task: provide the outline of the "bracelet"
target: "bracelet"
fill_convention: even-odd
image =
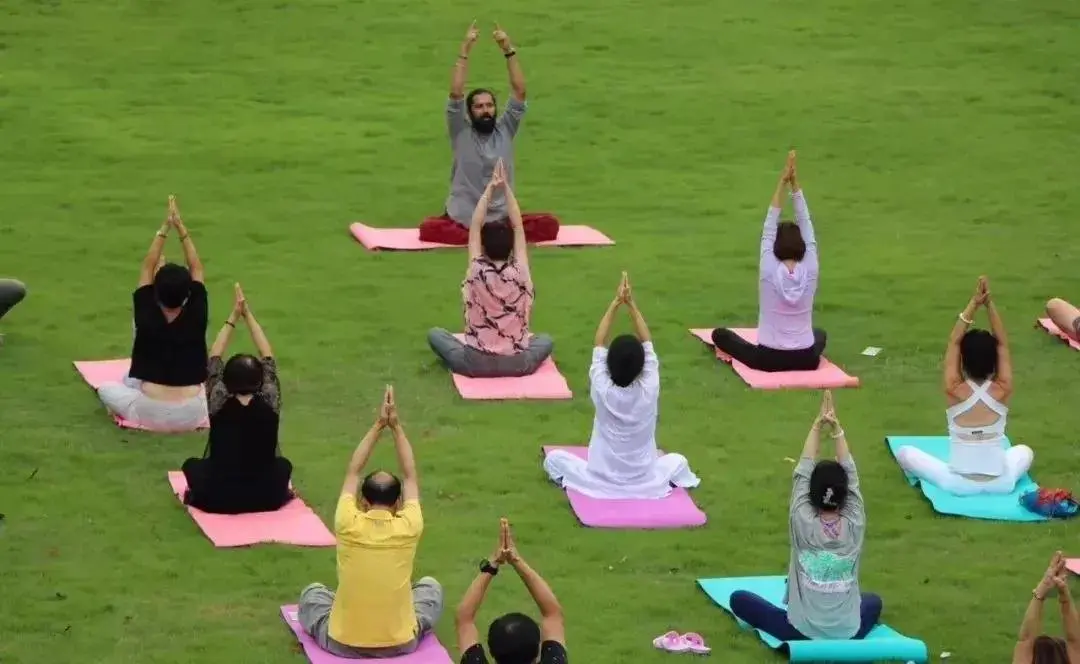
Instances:
[[[230,327],[235,328],[235,323],[232,321],[227,319],[224,324]]]
[[[974,321],[973,320],[966,317],[962,311],[958,316],[959,320],[963,322],[968,325],[972,325]]]
[[[468,60],[468,56],[459,54],[458,59],[461,60]]]
[[[189,238],[189,234],[182,234],[184,235],[180,235],[179,238],[181,241],[185,241]]]
[[[1032,597],[1037,600],[1039,601],[1043,601],[1045,600],[1045,596],[1041,596],[1038,594],[1038,590],[1037,588],[1032,590]]]
[[[842,427],[839,430],[834,432],[830,437],[834,439],[837,439],[845,436],[845,433]]]
[[[508,59],[514,57],[517,53],[516,49],[511,48],[509,51],[504,52],[504,57]]]

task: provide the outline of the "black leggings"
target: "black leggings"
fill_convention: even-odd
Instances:
[[[712,331],[712,341],[716,348],[742,363],[753,369],[767,372],[810,371],[817,369],[826,345],[827,336],[824,330],[813,327],[814,344],[810,348],[791,350],[779,350],[748,342],[737,334],[726,328],[717,328]]]
[[[289,487],[292,468],[291,462],[283,457],[276,457],[270,466],[257,470],[253,469],[240,475],[225,473],[211,465],[210,460],[203,458],[191,458],[184,462],[182,470],[188,482],[188,490],[184,500],[185,504],[206,512],[222,514],[236,514],[275,511],[281,508],[294,497]]]

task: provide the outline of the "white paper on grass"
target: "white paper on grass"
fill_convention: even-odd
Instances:
[[[865,356],[875,357],[884,349],[877,347],[869,346],[863,350],[861,354]]]

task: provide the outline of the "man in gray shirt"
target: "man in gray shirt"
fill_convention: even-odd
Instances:
[[[477,89],[465,94],[468,58],[480,34],[474,22],[470,27],[455,64],[446,112],[447,127],[453,153],[450,191],[443,216],[426,218],[420,225],[420,240],[466,246],[472,216],[497,163],[501,158],[507,170],[507,185],[513,187],[515,171],[513,142],[527,109],[525,83],[516,50],[505,32],[496,25],[493,35],[507,62],[511,91],[511,97],[503,113],[498,115],[495,94],[489,89]],[[558,236],[559,222],[554,216],[544,213],[523,214],[523,224],[527,241],[532,242],[552,241]],[[506,199],[500,191],[489,203],[485,223],[507,221]]]
[[[739,590],[731,594],[730,605],[732,613],[744,622],[782,641],[817,639],[862,639],[877,625],[882,609],[881,599],[877,595],[860,592],[859,569],[866,525],[865,511],[855,463],[850,453],[844,430],[837,420],[830,391],[825,391],[821,410],[808,436],[800,459],[795,468],[789,515],[791,553],[787,585],[786,611],[753,593]],[[836,460],[817,460],[822,431],[829,433],[836,446]]]

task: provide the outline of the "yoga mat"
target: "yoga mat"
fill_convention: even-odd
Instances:
[[[662,499],[596,499],[570,489],[565,490],[574,514],[584,526],[596,528],[623,529],[668,529],[704,526],[707,520],[706,515],[695,503],[686,489],[674,486],[671,494]],[[543,446],[543,452],[545,456],[552,450],[560,449],[565,450],[583,459],[587,459],[588,447],[576,446]]]
[[[782,642],[759,630],[754,630],[760,639],[771,648],[786,653],[792,662],[876,662],[882,661],[927,662],[929,657],[928,648],[924,642],[906,636],[883,624],[879,624],[863,640],[814,640]],[[784,607],[786,593],[784,576],[765,576],[761,577],[744,577],[700,579],[696,582],[710,599],[730,614],[730,595],[737,590],[753,592],[777,606]],[[736,618],[743,630],[750,627]]]
[[[1080,575],[1080,559],[1076,558],[1071,558],[1066,560],[1066,569],[1067,569],[1074,574]]]
[[[467,400],[568,400],[573,396],[565,377],[561,374],[552,358],[548,357],[534,373],[528,376],[509,378],[472,378],[456,374],[452,374],[454,384],[460,395]],[[465,335],[457,334],[456,339],[463,341]]]
[[[922,482],[905,472],[905,477],[912,486],[918,485],[935,510],[940,513],[977,519],[1022,522],[1040,522],[1049,520],[1024,508],[1020,502],[1020,495],[1039,488],[1029,475],[1022,476],[1011,494],[960,496],[951,494],[928,482]],[[896,451],[902,446],[910,445],[944,461],[949,458],[949,438],[945,436],[888,436],[885,441],[895,460]],[[1003,447],[1010,447],[1007,437]]]
[[[115,360],[93,361],[74,361],[74,367],[88,385],[96,391],[103,385],[109,383],[120,383],[127,375],[130,365],[130,359],[119,359]],[[110,411],[109,415],[119,427],[129,429],[160,432],[123,418]],[[197,429],[209,429],[209,421],[207,418]]]
[[[353,237],[369,250],[420,251],[445,248],[463,249],[465,245],[453,245],[420,241],[418,228],[376,228],[357,222],[350,225],[349,230]],[[561,226],[556,240],[538,243],[533,246],[610,246],[616,243],[600,231],[587,226]]]
[[[211,514],[185,505],[188,512],[202,531],[217,548],[243,547],[261,543],[277,543],[301,546],[326,547],[336,546],[336,539],[319,518],[300,498],[295,498],[278,511],[233,515]],[[181,471],[170,471],[167,476],[173,492],[182,502],[187,486],[185,477]]]
[[[285,605],[280,607],[281,615],[300,643],[308,660],[312,664],[330,664],[363,661],[379,661],[396,662],[402,664],[453,664],[453,661],[445,648],[434,635],[429,634],[422,640],[417,650],[410,654],[391,658],[358,660],[338,657],[321,649],[309,635],[305,633],[297,619],[298,605]]]
[[[691,334],[715,350],[716,358],[730,364],[735,372],[752,388],[768,390],[783,389],[828,389],[858,387],[860,383],[858,378],[847,374],[839,367],[822,357],[818,369],[810,371],[768,372],[755,370],[738,361],[733,361],[731,357],[715,348],[711,338],[712,329],[690,329]],[[757,343],[757,330],[753,328],[728,328],[750,343]]]
[[[1049,318],[1039,318],[1035,324],[1046,332],[1064,341],[1075,350],[1080,350],[1080,343],[1066,334]]]

